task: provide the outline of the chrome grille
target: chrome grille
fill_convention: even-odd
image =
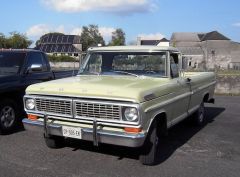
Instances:
[[[120,115],[121,111],[120,106],[116,105],[107,104],[101,103],[94,103],[84,102],[77,101],[75,104],[76,118],[90,118],[105,119],[116,120],[120,120]]]
[[[35,99],[36,103],[36,109],[39,111],[48,113],[53,114],[61,115],[70,116],[72,115],[72,111],[71,100],[52,99],[46,98],[37,98]]]

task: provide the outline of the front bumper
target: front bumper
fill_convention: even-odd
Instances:
[[[103,130],[97,130],[93,125],[93,128],[81,128],[82,130],[82,140],[93,141],[96,146],[96,141],[100,143],[103,143],[115,145],[130,147],[139,147],[143,145],[146,136],[145,133],[136,133],[138,134],[113,131]],[[27,130],[33,131],[44,132],[46,128],[45,123],[42,121],[33,121],[26,118],[22,120],[24,127]],[[50,135],[63,136],[62,129],[62,125],[53,123],[48,123],[47,126],[47,133]]]

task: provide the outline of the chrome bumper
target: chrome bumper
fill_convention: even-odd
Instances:
[[[139,147],[143,145],[145,138],[145,134],[143,133],[134,134],[130,133],[118,132],[102,130],[94,130],[94,126],[93,125],[93,129],[87,128],[82,128],[82,140],[93,141],[95,146],[99,143],[103,143],[122,146],[131,147]],[[42,132],[46,131],[45,128],[45,123],[41,121],[33,121],[26,118],[22,120],[24,127],[26,130]],[[52,123],[48,123],[47,128],[47,133],[50,135],[63,136],[62,131],[62,125],[60,125]],[[96,142],[97,139],[97,144]]]

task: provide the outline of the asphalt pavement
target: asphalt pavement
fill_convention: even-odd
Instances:
[[[111,177],[166,177],[240,177],[240,97],[215,96],[217,102],[213,105],[207,103],[206,107],[208,122],[205,126],[200,128],[191,126],[188,122],[183,122],[170,129],[168,137],[161,142],[160,151],[158,155],[158,164],[154,166],[143,166],[138,160],[139,149],[135,149],[106,145],[102,145],[97,148],[93,147],[92,143],[75,140],[68,140],[64,148],[54,150],[46,147],[42,134],[25,131],[21,129],[10,135],[0,136],[0,177],[43,177],[47,176],[52,177]]]

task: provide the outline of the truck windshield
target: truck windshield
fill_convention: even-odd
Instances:
[[[12,52],[0,52],[0,74],[3,75],[11,75],[19,73],[24,62],[24,59],[26,55],[26,53],[20,52],[22,53]]]
[[[135,77],[142,75],[146,76],[157,77],[167,77],[166,68],[166,52],[153,53],[131,52],[132,53],[122,52],[124,53],[118,52],[104,52],[102,53],[91,53],[87,55],[86,63],[84,65],[79,71],[79,75],[127,75]]]

